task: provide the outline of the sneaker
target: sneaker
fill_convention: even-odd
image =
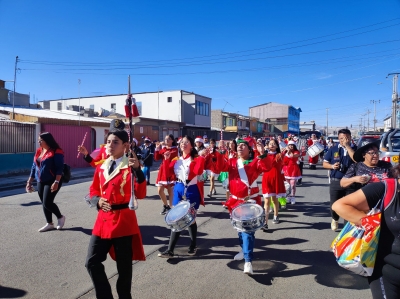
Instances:
[[[283,210],[287,208],[287,206],[285,205],[283,205],[282,204],[281,209],[283,209]]]
[[[331,229],[334,231],[338,230],[338,221],[335,221],[333,218],[331,224]]]
[[[291,197],[291,203],[292,205],[295,204],[295,197]]]
[[[302,183],[301,182],[297,182],[296,185],[297,186],[302,186]]]
[[[245,262],[244,267],[244,274],[253,275],[253,271],[251,262]]]
[[[158,257],[165,258],[172,258],[174,257],[174,253],[171,251],[168,250],[164,252],[158,254]]]
[[[215,195],[217,194],[215,189],[212,194]]]
[[[292,197],[288,196],[286,198],[287,203],[286,201],[286,204],[291,204],[291,198]]]
[[[268,224],[264,224],[264,226],[262,228],[263,231],[266,232],[268,231]]]
[[[166,213],[171,209],[168,205],[164,205],[163,208],[163,210],[159,213],[162,215],[168,214]]]
[[[47,224],[38,230],[39,232],[43,232],[47,231],[52,230],[54,229],[54,225],[52,224],[47,223]]]
[[[275,218],[275,215],[272,222],[275,224],[278,224],[279,222],[279,217],[276,216]]]
[[[196,245],[195,247],[190,246],[188,252],[188,254],[192,256],[196,254],[197,250],[197,249]]]
[[[234,256],[234,260],[243,260],[244,256],[242,249],[241,251]]]
[[[58,219],[58,223],[56,228],[58,229],[56,230],[61,230],[63,227],[64,226],[66,217],[64,216],[62,216],[62,217]]]
[[[207,195],[208,197],[212,197],[212,193],[210,191]]]

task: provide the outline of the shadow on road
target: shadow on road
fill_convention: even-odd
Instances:
[[[290,237],[277,240],[272,240],[256,239],[256,248],[260,248],[264,250],[255,252],[255,259],[252,261],[254,274],[252,278],[259,283],[265,285],[271,285],[274,279],[278,277],[287,277],[314,275],[316,282],[327,287],[338,288],[355,289],[360,290],[369,288],[368,284],[366,279],[340,268],[336,263],[333,254],[329,251],[302,250],[292,249],[280,249],[270,248],[271,245],[287,245],[294,249],[297,244],[308,242],[308,240]],[[220,259],[231,259],[238,251],[224,250],[214,250],[213,248],[221,247],[224,248],[236,248],[239,240],[235,238],[211,239],[198,238],[198,242],[199,248],[196,256],[188,256],[187,251],[188,241],[186,246],[182,246],[183,242],[179,241],[180,245],[175,248],[175,258],[166,260],[170,265],[175,265],[182,262],[195,259],[201,260]],[[243,271],[244,261],[232,261],[226,263],[230,269]],[[287,264],[298,265],[288,269]]]
[[[20,204],[22,206],[27,207],[32,206],[41,205],[43,204],[39,201],[34,201],[32,202]]]
[[[75,231],[82,232],[87,235],[92,235],[92,229],[85,228],[79,227],[73,227],[69,228],[63,228],[62,231]]]
[[[27,293],[26,291],[19,289],[2,286],[0,284],[0,294],[1,298],[17,298],[24,297]]]

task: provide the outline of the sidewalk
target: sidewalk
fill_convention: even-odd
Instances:
[[[0,178],[0,192],[3,191],[22,188],[25,188],[27,180],[28,180],[29,176],[29,174],[25,174],[21,175],[18,175]],[[87,168],[77,168],[71,169],[71,181],[73,180],[85,178],[92,178],[94,173],[94,168],[90,167],[85,167]]]
[[[25,188],[27,180],[28,180],[29,174],[18,175],[5,177],[0,178],[0,192],[3,191],[17,189],[21,188]],[[92,178],[94,173],[95,168],[89,167],[83,168],[71,168],[71,181],[79,179]],[[160,163],[156,160],[151,168],[151,171],[154,171],[158,169]]]

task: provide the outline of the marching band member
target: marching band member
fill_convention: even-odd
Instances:
[[[286,167],[284,169],[284,174],[286,181],[290,184],[291,188],[291,195],[287,199],[287,203],[295,204],[296,181],[302,177],[301,174],[300,169],[297,163],[300,153],[297,149],[295,141],[289,141],[286,154],[283,163]]]
[[[310,155],[309,159],[309,169],[315,170],[319,159],[319,155],[316,155],[316,156],[312,158]],[[307,143],[308,147],[310,147],[317,143],[319,143],[321,142],[317,139],[316,134],[312,134],[310,139],[308,139]]]
[[[228,148],[225,154],[226,159],[236,158],[237,156],[237,146],[236,139],[232,139],[228,144]],[[228,200],[230,196],[229,187],[229,177],[226,184],[226,200]],[[225,202],[222,202],[223,206],[226,207]],[[227,171],[226,173],[228,174]]]
[[[171,209],[173,198],[173,190],[175,182],[169,174],[169,172],[163,164],[161,164],[159,169],[158,174],[155,185],[158,187],[158,193],[163,203],[163,208],[160,214],[164,215]],[[167,152],[171,152],[172,159],[178,156],[178,149],[174,137],[171,133],[170,135],[165,136],[164,142],[157,142],[155,152],[154,158],[156,161],[164,158],[164,154]],[[169,200],[169,204],[168,204],[164,190],[167,189],[168,193]]]
[[[210,141],[209,147],[207,148],[209,153],[206,158],[205,163],[205,169],[210,179],[210,190],[208,194],[208,197],[212,197],[212,195],[216,195],[215,183],[215,179],[218,179],[219,173],[220,172],[217,173],[212,162],[212,159],[215,158],[215,153],[217,150],[216,143],[215,139],[211,138]]]
[[[105,144],[101,144],[100,147],[100,151],[96,157],[92,158],[89,153],[85,146],[81,145],[78,145],[78,152],[82,153],[84,155],[83,157],[85,161],[89,163],[92,167],[97,167],[97,165],[102,164],[109,156],[109,154],[107,153]],[[118,119],[113,119],[110,124],[109,132],[113,132],[119,130],[124,130],[125,128],[125,124],[122,120]],[[129,143],[128,146],[129,148]]]
[[[217,155],[216,168],[220,171],[228,171],[230,196],[229,200],[225,203],[231,213],[235,207],[246,202],[255,202],[261,206],[262,204],[257,183],[257,179],[262,172],[271,170],[274,157],[265,155],[263,146],[257,143],[257,149],[260,154],[257,159],[253,159],[254,155],[252,148],[249,143],[249,137],[247,140],[237,139],[237,158],[232,158],[227,161],[223,155]],[[244,274],[253,274],[252,266],[253,252],[255,237],[254,232],[238,232],[239,242],[242,249],[239,253],[235,255],[234,260],[240,260],[245,259]]]
[[[200,136],[197,136],[195,139],[195,149],[196,149],[198,153],[203,150],[205,149],[204,143],[204,139]]]
[[[268,229],[268,219],[270,208],[271,199],[274,206],[274,212],[273,223],[278,225],[279,221],[278,213],[279,209],[279,205],[278,198],[286,196],[286,191],[284,183],[285,179],[282,172],[282,167],[283,159],[285,152],[281,153],[277,140],[270,140],[267,145],[268,149],[268,156],[273,156],[275,161],[270,171],[263,173],[262,184],[262,191],[264,199],[264,208],[266,215],[266,221],[262,231],[266,232]]]
[[[204,205],[198,183],[198,176],[202,174],[204,170],[204,157],[198,156],[193,139],[188,136],[184,136],[180,143],[180,150],[181,154],[180,158],[174,157],[170,151],[165,152],[163,164],[165,168],[170,172],[167,174],[177,179],[174,189],[173,204],[175,206],[181,201],[186,199],[189,203],[194,204],[194,208],[198,211],[200,203]],[[166,258],[170,258],[174,257],[174,249],[178,241],[181,232],[177,232],[171,231],[168,249],[164,252],[158,254],[159,257]],[[197,223],[195,222],[188,227],[189,235],[190,233],[191,243],[188,250],[188,255],[195,255],[197,251]]]
[[[107,257],[107,252],[116,261],[118,270],[117,291],[120,298],[131,298],[132,272],[132,260],[145,260],[145,256],[140,232],[135,211],[131,210],[128,206],[132,193],[131,187],[132,171],[136,177],[134,188],[134,195],[138,198],[144,198],[146,194],[146,181],[136,156],[130,159],[124,154],[130,139],[126,131],[108,132],[106,147],[110,154],[103,164],[99,164],[96,169],[93,181],[90,187],[90,196],[97,199],[98,216],[95,222],[90,241],[85,265],[92,280],[97,298],[113,298],[110,285],[102,263]]]

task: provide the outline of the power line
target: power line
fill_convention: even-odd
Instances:
[[[193,60],[201,58],[213,57],[220,56],[224,56],[234,54],[250,52],[279,47],[300,43],[332,36],[363,29],[399,20],[400,18],[395,18],[386,21],[380,22],[365,26],[360,27],[353,29],[348,30],[330,34],[322,36],[306,39],[298,41],[265,47],[247,50],[231,52],[226,53],[209,55],[192,57],[188,58],[171,59],[165,60],[148,61],[132,62],[136,63],[161,62],[168,61]],[[57,63],[72,64],[70,63],[90,65],[95,64],[116,64],[121,63],[125,64],[128,62],[108,62],[104,63],[100,62],[94,63],[70,62],[56,62]],[[359,33],[356,35],[359,35],[370,32],[383,29],[390,27],[399,25],[400,23],[396,23],[396,24],[383,27]],[[49,63],[55,63],[53,62],[47,61],[22,60],[25,62],[29,62],[36,63],[34,62]],[[338,39],[338,38],[328,40],[323,42],[327,42]],[[355,36],[353,34],[349,36],[341,37],[342,38]],[[303,47],[311,44],[309,44],[298,46]],[[259,55],[257,54],[249,54],[252,55]],[[279,51],[283,51],[280,48]]]

